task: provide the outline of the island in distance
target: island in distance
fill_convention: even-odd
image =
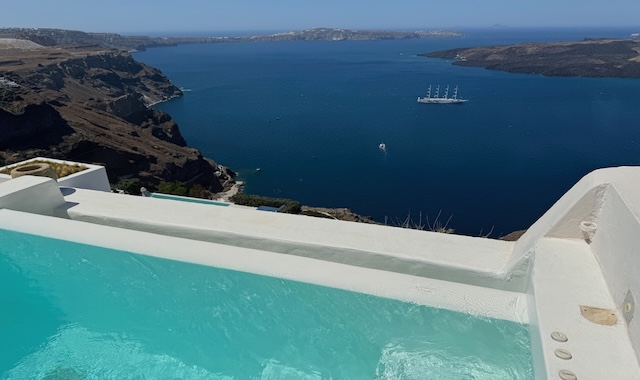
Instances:
[[[626,78],[640,78],[640,41],[629,39],[586,39],[578,42],[526,43],[511,45],[467,48],[462,48],[418,54],[421,56],[454,60],[454,65],[483,67],[489,69],[517,73],[540,74],[547,76],[615,77]]]
[[[308,41],[319,40],[332,41],[355,40],[384,40],[462,37],[461,33],[447,30],[415,31],[357,30],[334,28],[315,28],[303,30],[271,34],[230,37],[164,37],[128,36],[111,33],[91,33],[79,31],[44,28],[0,28],[0,38],[8,38],[28,40],[43,46],[64,46],[93,45],[124,50],[143,50],[150,47],[174,46],[180,44],[216,43],[235,42],[286,41]]]

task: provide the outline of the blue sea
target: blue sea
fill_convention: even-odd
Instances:
[[[462,234],[499,236],[530,226],[581,177],[596,168],[640,164],[640,79],[570,78],[499,72],[482,68],[458,67],[445,60],[420,57],[416,54],[452,48],[524,42],[575,41],[588,37],[628,37],[633,29],[506,29],[465,30],[462,38],[385,41],[317,41],[207,44],[158,48],[133,54],[135,58],[163,71],[178,86],[186,90],[184,96],[155,106],[173,116],[189,145],[239,173],[246,193],[295,199],[306,205],[325,207],[346,207],[392,225],[410,217],[415,223],[440,221]],[[459,96],[470,101],[462,105],[430,105],[416,103],[417,96],[425,96],[428,86],[459,86]]]

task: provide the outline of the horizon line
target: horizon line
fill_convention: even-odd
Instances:
[[[419,31],[442,30],[452,31],[461,30],[490,30],[559,29],[638,29],[640,32],[640,25],[599,25],[595,26],[591,25],[575,25],[571,26],[563,25],[540,25],[514,26],[496,23],[497,24],[482,26],[459,26],[401,27],[349,27],[327,26],[320,26],[293,28],[259,28],[217,29],[186,29],[182,30],[176,29],[157,29],[151,30],[91,31],[75,28],[70,28],[47,26],[34,27],[16,26],[7,26],[0,29],[54,29],[72,31],[78,31],[86,33],[110,33],[126,35],[133,35],[142,36],[153,35],[157,36],[163,32],[167,38],[167,33],[186,33],[190,34],[197,33],[231,33],[236,34],[245,32],[258,33],[277,33],[299,31],[317,29],[340,29],[356,31],[402,31],[406,32]]]

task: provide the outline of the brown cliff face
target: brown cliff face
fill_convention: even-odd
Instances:
[[[454,60],[453,64],[463,66],[477,66],[489,69],[516,73],[539,74],[550,76],[612,77],[627,78],[640,78],[640,41],[611,39],[587,39],[579,42],[527,43],[513,45],[463,48],[419,54],[428,57],[450,59]]]
[[[177,181],[199,183],[213,192],[222,191],[221,178],[216,177],[217,164],[205,158],[195,149],[187,147],[176,123],[166,113],[148,108],[151,104],[181,95],[180,91],[160,71],[135,61],[128,53],[115,50],[106,50],[94,47],[62,48],[53,47],[28,50],[0,49],[0,156],[7,164],[40,155],[64,159],[105,164],[111,183],[131,176],[141,178],[146,186],[153,186],[162,181]]]

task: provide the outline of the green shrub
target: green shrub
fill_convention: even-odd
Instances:
[[[165,194],[175,195],[182,196],[187,196],[187,188],[184,183],[180,182],[161,182],[158,187],[157,192]]]
[[[131,178],[129,179],[122,180],[113,186],[113,188],[125,191],[128,194],[136,195],[140,195],[140,189],[143,185],[139,178]]]
[[[200,198],[208,198],[209,194],[209,193],[202,185],[198,184],[195,184],[190,187],[188,191],[188,195],[189,197]]]
[[[301,204],[296,201],[288,199],[274,198],[256,195],[250,195],[242,193],[238,193],[230,198],[231,201],[237,204],[252,207],[266,206],[278,208],[284,206],[279,212],[295,214],[299,214],[301,211]]]

